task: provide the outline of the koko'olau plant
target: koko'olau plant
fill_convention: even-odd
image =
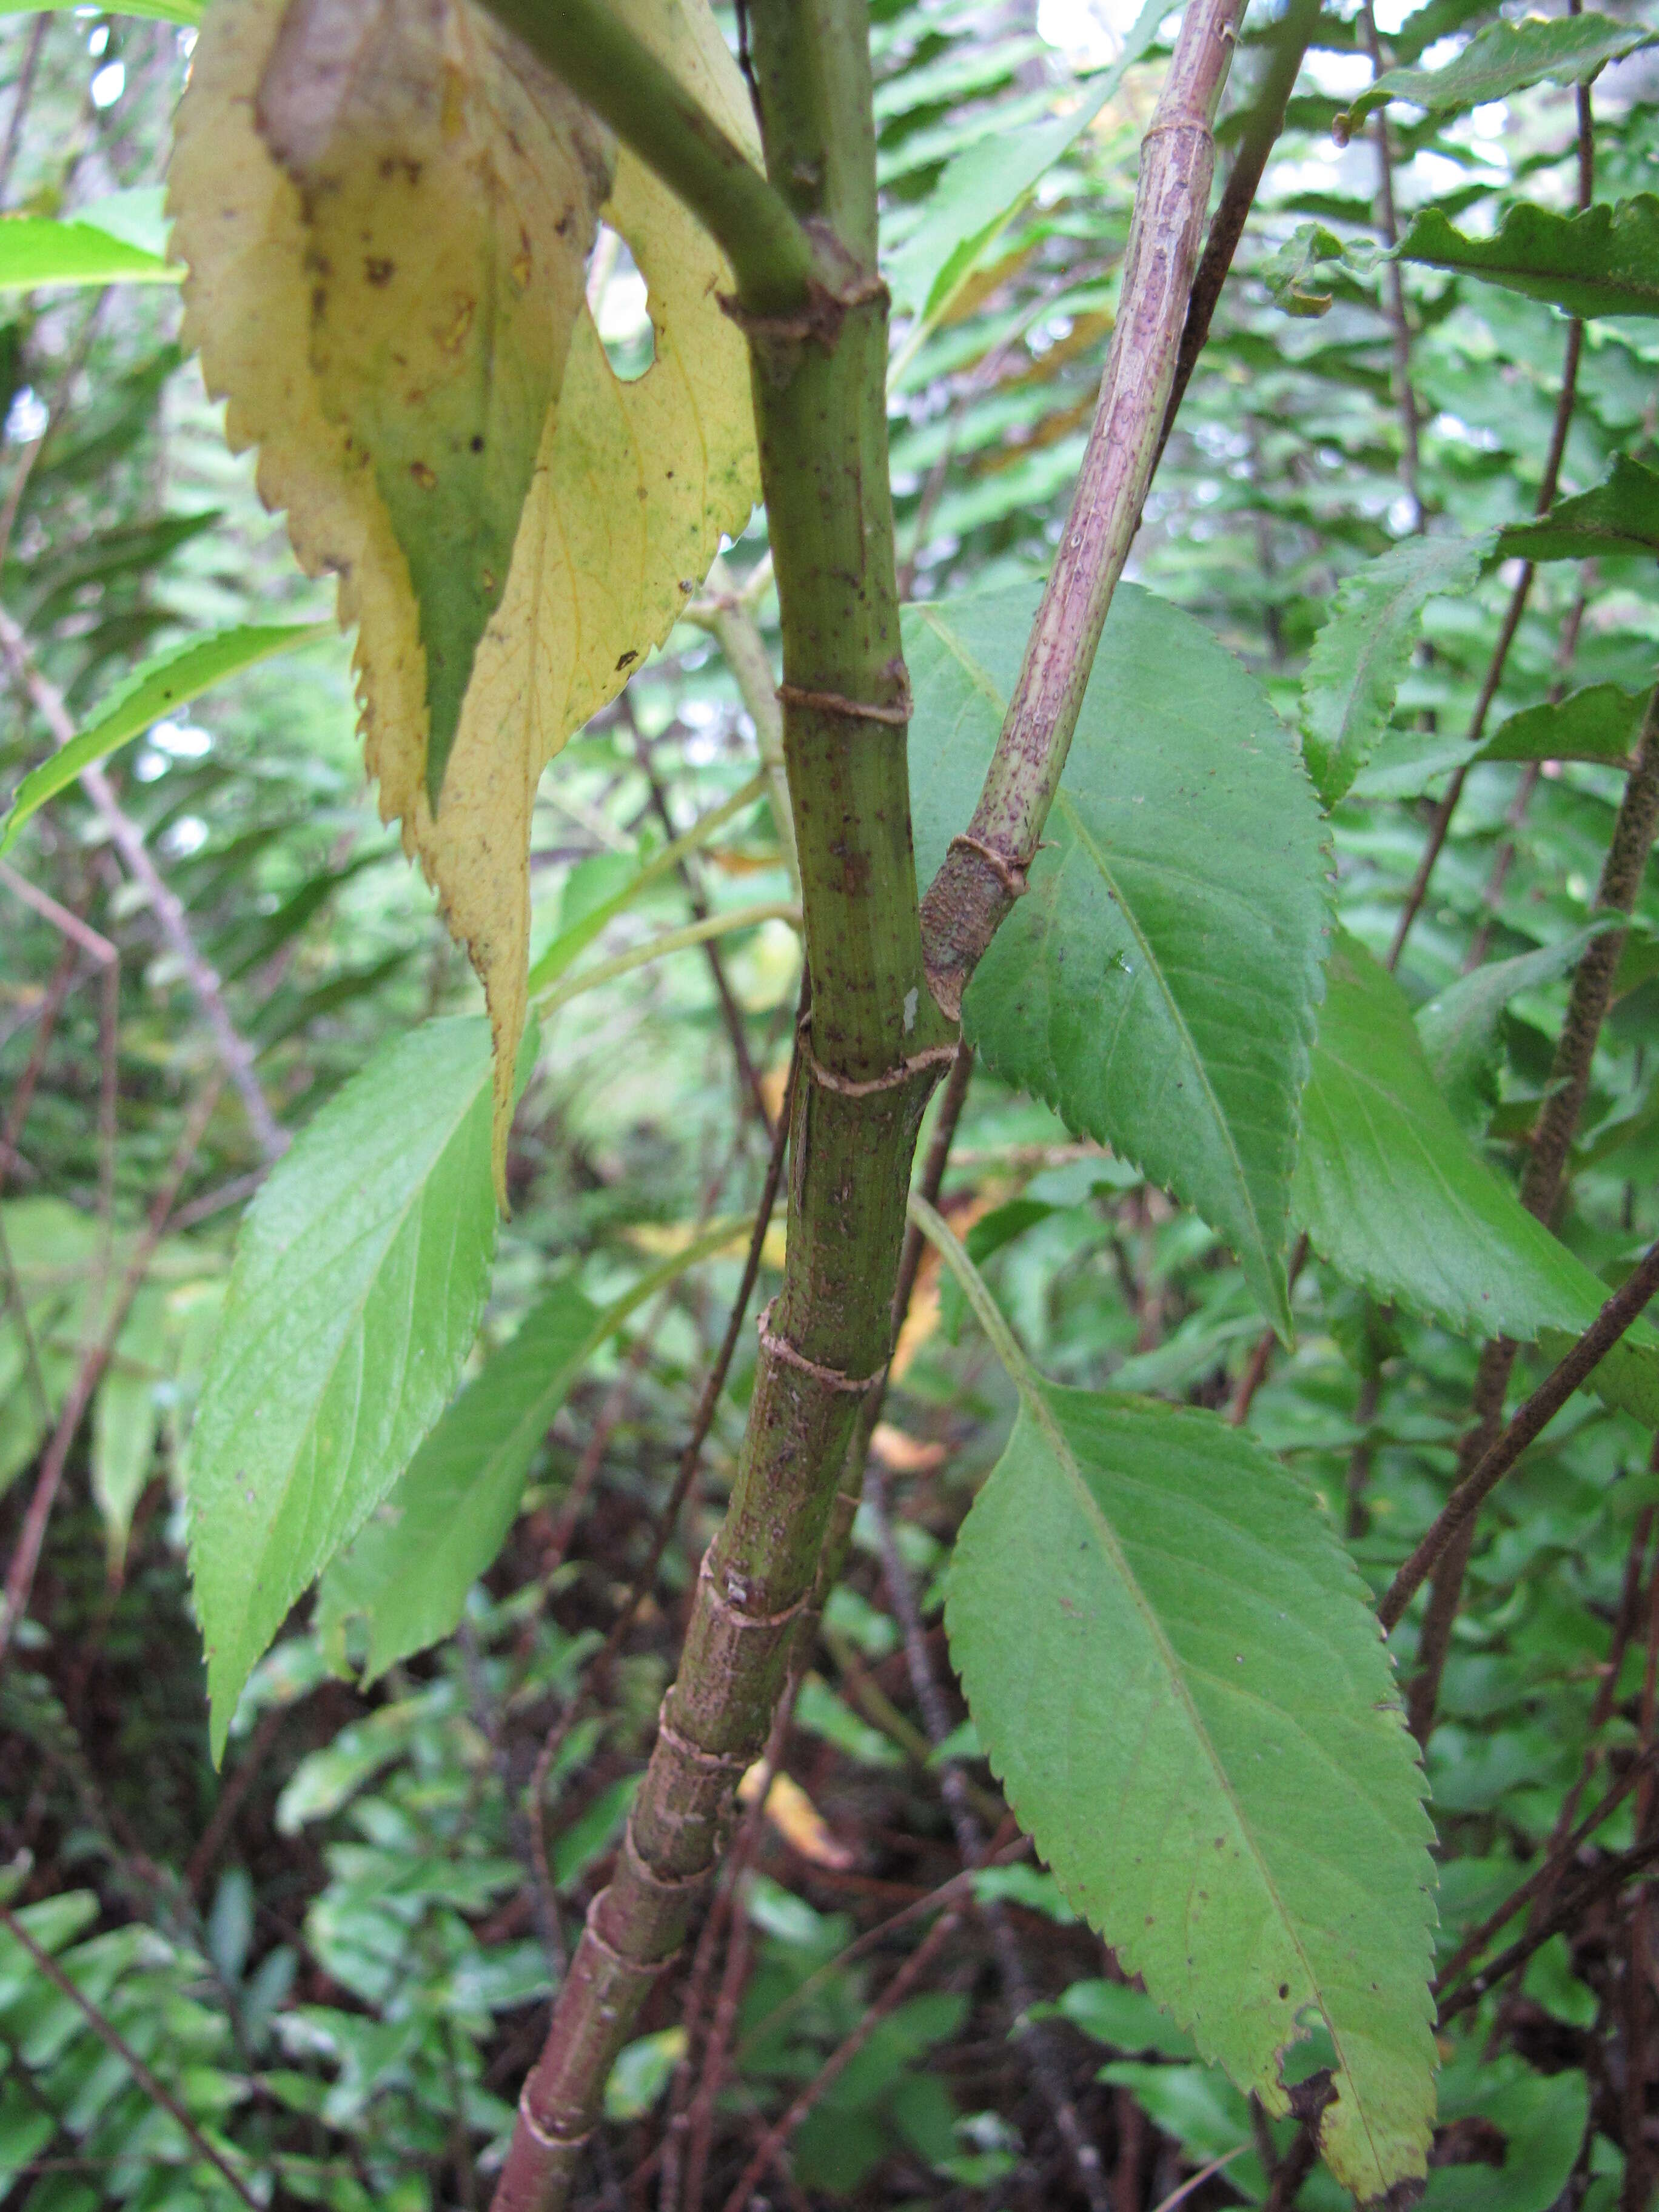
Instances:
[[[330,635],[306,618],[89,651],[66,691],[46,669],[91,604],[46,578],[0,649],[58,747],[21,777],[1,839],[40,837],[74,786],[138,884],[207,1033],[209,1059],[141,1209],[99,1167],[99,1217],[31,1191],[1,1209],[0,1480],[35,1468],[0,1609],[7,1724],[96,1795],[30,1608],[84,1415],[112,1589],[161,1437],[162,1374],[212,1751],[261,1747],[329,1670],[380,1698],[293,1771],[275,1813],[287,1838],[352,1803],[362,1842],[331,1848],[300,1997],[289,1936],[260,1952],[246,1875],[203,1915],[146,1860],[161,1935],[81,1941],[95,1907],[68,1882],[0,1918],[0,2188],[60,2129],[138,2174],[85,2069],[183,2130],[195,2187],[356,2208],[448,2161],[465,2203],[477,2134],[493,2140],[495,2212],[621,2202],[617,2129],[669,2206],[701,2203],[730,2051],[760,2137],[736,2153],[729,2212],[781,2187],[854,2192],[896,2141],[939,2185],[994,2191],[1011,2169],[993,2114],[972,2157],[921,2065],[961,2023],[957,1993],[919,1986],[971,1907],[1062,2154],[1060,2189],[1139,2212],[1146,2116],[1180,2147],[1206,2203],[1642,2211],[1652,2176],[1654,1970],[1642,1878],[1659,1854],[1650,854],[1659,820],[1658,124],[1642,105],[1648,14],[1498,15],[1437,0],[1383,37],[1370,5],[1148,0],[1109,69],[1034,96],[1037,40],[994,9],[752,0],[263,0],[143,9],[191,25],[162,237],[141,198],[81,222],[42,204],[0,224],[12,290],[182,282],[184,348],[308,578],[333,580],[381,820],[396,825],[482,988],[483,1014],[444,969],[338,1069],[292,1139],[271,1112],[270,1055],[347,996],[280,1008],[289,939],[356,866],[349,845],[210,957],[101,765],[212,688]],[[571,1010],[627,975],[693,946],[707,961],[740,1098],[691,1224],[652,1218],[645,1159],[616,1185],[635,1249],[623,1275],[507,1244],[532,1180],[514,1158]],[[783,1767],[791,1720],[878,1764],[944,1777],[962,1866],[868,2015],[842,1935],[752,1869],[763,1808],[807,1861],[850,1860]],[[744,1255],[728,1320],[683,1364],[696,1398],[644,1541],[596,1634],[553,1626],[628,1382],[706,1262]],[[888,1492],[929,1449],[883,1420],[921,1340],[975,1341],[993,1361],[933,1387],[997,1447],[946,1556],[907,1553]],[[661,686],[708,662],[733,694],[744,771],[688,827],[653,767]],[[225,1279],[177,1200],[238,1097],[257,1182]],[[1041,1132],[974,1195],[944,1187],[976,1077]],[[0,513],[0,592],[43,556],[33,472],[62,463],[61,411]],[[1030,1980],[1016,1911],[1108,1948],[1055,2004]],[[571,761],[626,738],[651,837],[619,837]],[[119,1006],[118,951],[86,921],[91,888],[23,884]],[[720,941],[771,930],[787,950],[764,1048]],[[596,1364],[618,1375],[564,1503],[537,1479]],[[729,1496],[701,1561],[673,1581],[706,1446],[732,1425]],[[1078,2106],[1078,2030],[1117,2057],[1114,2172]],[[1473,1781],[1480,1718],[1560,1691],[1524,1758]],[[534,899],[539,807],[600,842],[574,852],[555,920]],[[549,1856],[544,1823],[608,1730],[627,1757]],[[586,960],[614,924],[680,882],[691,919]],[[1496,218],[1470,118],[1522,115]],[[1274,160],[1297,131],[1372,179],[1366,198]],[[627,1645],[674,1591],[684,1634],[657,1677]],[[164,2039],[125,2040],[170,2007],[202,2064],[175,2082]],[[1516,2037],[1522,1976],[1581,2040]],[[858,1658],[903,1653],[924,1734]],[[752,1136],[768,1161],[751,1212],[719,1211]],[[511,1717],[551,1701],[532,1771],[516,1771]],[[709,854],[772,895],[711,905]],[[226,1000],[266,974],[257,1048]],[[860,1558],[881,1559],[892,1621],[858,1595]],[[1231,566],[1205,550],[1232,514],[1255,533]],[[605,306],[622,273],[644,300],[620,340]],[[539,1564],[516,1583],[501,1562],[532,1522]],[[495,2014],[551,1998],[489,2056]]]

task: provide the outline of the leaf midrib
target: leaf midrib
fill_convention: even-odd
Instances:
[[[1148,971],[1155,980],[1170,1021],[1177,1033],[1221,1139],[1242,1202],[1260,1248],[1270,1265],[1273,1257],[1229,1119],[1217,1097],[1203,1058],[1133,904],[1101,848],[1091,837],[1071,796],[1062,788],[1056,795],[1055,806],[1067,819],[1081,848],[1094,865],[1139,946]]]
[[[1109,1520],[1087,1483],[1069,1441],[1033,1370],[1014,1376],[1024,1407],[1060,1466],[1152,1638],[1202,1753],[1206,1759],[1271,1902],[1316,1994],[1358,2117],[1379,2171],[1384,2166],[1344,2050],[1343,2039],[1324,1997],[1324,1988],[1259,1847],[1229,1776],[1214,1747],[1159,1617],[1131,1570]]]
[[[289,1507],[300,1468],[312,1445],[321,1407],[350,1344],[362,1338],[364,1315],[382,1270],[377,1266],[360,1296],[345,1311],[337,1352],[304,1426],[296,1437],[283,1474],[274,1495],[270,1527],[258,1552],[255,1573],[245,1578],[241,1601],[236,1621],[239,1650],[261,1575],[267,1570],[276,1522]],[[404,1203],[383,1219],[382,1259],[401,1237],[410,1217],[424,1201],[430,1182],[489,1085],[488,1062],[477,1085],[453,1118],[441,1143],[433,1151],[426,1173],[413,1185]]]

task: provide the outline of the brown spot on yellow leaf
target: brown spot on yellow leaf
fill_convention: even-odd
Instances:
[[[629,661],[665,638],[681,607],[681,579],[746,525],[757,479],[743,340],[716,303],[730,272],[694,219],[471,0],[216,0],[201,32],[179,122],[169,185],[176,251],[187,265],[185,327],[237,447],[258,445],[261,495],[283,510],[302,566],[338,574],[341,622],[358,628],[356,666],[370,772],[483,981],[495,1039],[497,1188],[526,998],[529,820],[538,775],[569,734],[617,691]],[[612,0],[619,14],[743,144],[756,143],[746,89],[704,0]],[[601,210],[645,276],[656,337],[652,368],[626,385],[611,372],[583,298],[586,257]]]

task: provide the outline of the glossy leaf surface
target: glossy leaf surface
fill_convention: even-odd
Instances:
[[[1327,805],[1334,805],[1349,789],[1388,726],[1400,681],[1408,665],[1426,603],[1436,595],[1456,593],[1473,580],[1488,548],[1485,541],[1419,537],[1396,546],[1350,577],[1339,592],[1334,609],[1316,638],[1303,681],[1303,722],[1305,755],[1314,781]]]

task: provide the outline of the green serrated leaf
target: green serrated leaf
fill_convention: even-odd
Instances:
[[[1534,561],[1627,555],[1659,556],[1659,472],[1623,453],[1616,455],[1607,477],[1587,492],[1557,501],[1541,519],[1506,527],[1498,534],[1498,550],[1501,557],[1519,556]]]
[[[9,813],[0,820],[0,858],[9,852],[28,818],[82,773],[149,728],[153,724],[244,669],[332,634],[332,623],[264,626],[243,625],[163,650],[145,660],[116,689],[89,724],[66,745],[21,779]]]
[[[1615,205],[1601,204],[1565,216],[1523,201],[1510,208],[1498,233],[1489,238],[1473,238],[1457,230],[1437,208],[1419,212],[1398,249],[1402,258],[1469,274],[1580,316],[1659,315],[1659,197],[1645,193]]]
[[[362,1680],[371,1683],[399,1660],[451,1634],[460,1620],[468,1590],[495,1557],[518,1512],[529,1468],[556,1411],[587,1359],[604,1339],[605,1317],[574,1284],[562,1284],[551,1291],[450,1406],[382,1504],[328,1569],[319,1594],[318,1626],[329,1639],[354,1615],[367,1620],[369,1635]]]
[[[126,4],[108,10],[112,15],[148,18],[171,22],[184,27],[198,26],[203,14],[201,0],[126,0]],[[83,4],[83,0],[0,0],[0,15],[67,11]]]
[[[573,1282],[556,1285],[450,1405],[379,1509],[327,1570],[319,1594],[319,1632],[339,1649],[347,1620],[362,1617],[369,1629],[362,1680],[372,1682],[400,1660],[450,1635],[461,1620],[468,1590],[495,1559],[516,1516],[533,1457],[557,1411],[587,1362],[647,1298],[694,1266],[732,1245],[734,1225],[717,1224],[653,1270],[605,1309],[597,1308]]]
[[[1415,1023],[1433,1080],[1461,1126],[1473,1136],[1481,1136],[1498,1099],[1497,1066],[1499,1022],[1509,1002],[1520,994],[1553,981],[1572,969],[1592,939],[1613,923],[1606,918],[1556,944],[1503,961],[1484,964],[1459,979],[1417,1011]]]
[[[1401,1717],[1389,1662],[1354,1571],[1308,1488],[1257,1444],[1208,1413],[1030,1382],[1011,1443],[967,1516],[951,1565],[946,1613],[951,1650],[988,1755],[1015,1811],[1067,1894],[1198,2047],[1278,2115],[1289,2110],[1280,2066],[1290,2046],[1321,2022],[1335,2046],[1337,2096],[1321,2124],[1321,2148],[1337,2178],[1365,2201],[1425,2171],[1433,2104],[1430,1996],[1433,1878],[1421,1773]]]
[[[1285,731],[1254,680],[1191,616],[1127,584],[1116,592],[1031,886],[991,944],[964,1000],[964,1029],[998,1074],[1048,1100],[1075,1130],[1103,1140],[1177,1194],[1231,1243],[1262,1308],[1286,1330],[1286,1203],[1328,916],[1324,850],[1316,799]],[[909,750],[919,875],[927,881],[963,821],[994,745],[1037,599],[1034,586],[906,611],[903,638],[916,701]]]
[[[1438,115],[1454,113],[1504,99],[1544,80],[1565,86],[1588,81],[1607,64],[1659,40],[1659,33],[1644,25],[1621,22],[1603,15],[1587,14],[1549,19],[1531,15],[1518,22],[1501,21],[1488,25],[1452,60],[1438,70],[1395,69],[1379,76],[1352,103],[1343,121],[1349,134],[1376,107],[1399,98]]]
[[[1625,769],[1633,758],[1641,726],[1652,699],[1652,690],[1633,693],[1611,683],[1584,687],[1556,702],[1545,702],[1508,717],[1474,757],[1492,761],[1586,760]]]
[[[1479,1156],[1437,1087],[1406,1000],[1397,984],[1359,943],[1341,932],[1331,957],[1325,1006],[1304,1104],[1303,1141],[1294,1192],[1296,1210],[1320,1254],[1351,1280],[1474,1338],[1553,1342],[1557,1334],[1575,1337],[1594,1319],[1610,1291],[1529,1212]],[[1650,1427],[1659,1426],[1659,1335],[1638,1323],[1595,1370],[1593,1388]]]
[[[1116,90],[1125,71],[1149,49],[1169,9],[1168,0],[1146,0],[1115,62],[1080,89],[1082,95],[1065,115],[1026,130],[1012,140],[999,132],[965,149],[949,162],[927,202],[926,215],[903,246],[891,258],[886,271],[896,308],[918,317],[918,327],[906,342],[906,356],[911,355],[922,331],[936,324],[961,284],[1045,174],[1070,150]]]
[[[1431,598],[1461,592],[1473,580],[1490,547],[1488,540],[1417,537],[1391,549],[1343,581],[1332,614],[1316,635],[1303,682],[1303,725],[1305,756],[1313,780],[1328,807],[1335,805],[1351,787],[1389,724],[1399,683],[1408,664],[1425,607]]]
[[[116,283],[178,283],[183,269],[89,222],[23,216],[0,216],[0,293],[17,293],[52,287],[102,285]]]
[[[245,1218],[216,1342],[190,1442],[191,1562],[207,1655],[214,1755],[220,1754],[238,1693],[290,1606],[384,1497],[441,1410],[477,1330],[496,1228],[490,1166],[491,1082],[489,1026],[477,1018],[434,1020],[383,1049],[316,1117],[272,1172]]]

